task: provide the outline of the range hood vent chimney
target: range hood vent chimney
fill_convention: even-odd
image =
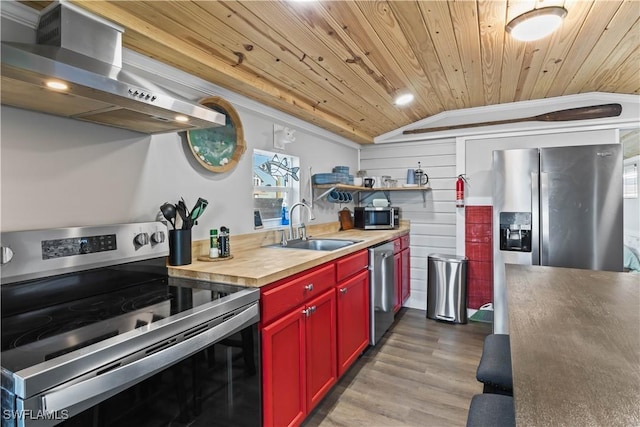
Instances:
[[[122,28],[67,2],[56,2],[41,11],[38,24],[35,45],[2,41],[1,75],[1,103],[12,106],[126,129],[148,134],[164,133],[221,126],[225,124],[225,116],[192,101],[183,98],[141,77],[122,69]],[[62,88],[51,89],[47,86],[51,82],[56,82]]]

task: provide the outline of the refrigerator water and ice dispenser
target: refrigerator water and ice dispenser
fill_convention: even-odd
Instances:
[[[528,252],[532,252],[532,244],[531,240],[532,224],[531,220],[532,216],[531,212],[500,212],[499,216],[500,228],[500,250],[511,251]]]

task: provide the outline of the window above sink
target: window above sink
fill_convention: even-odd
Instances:
[[[253,154],[252,183],[253,187],[253,208],[259,210],[262,220],[265,229],[272,229],[281,227],[281,216],[283,200],[290,207],[300,199],[300,161],[298,157],[286,154],[254,149]]]

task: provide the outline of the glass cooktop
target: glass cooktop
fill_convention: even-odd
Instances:
[[[2,286],[2,320],[1,355],[3,368],[14,372],[63,355],[115,336],[141,328],[204,304],[221,299],[244,288],[238,286],[185,279],[171,278],[162,273],[155,273],[146,268],[130,265],[124,268],[104,268],[91,271]]]

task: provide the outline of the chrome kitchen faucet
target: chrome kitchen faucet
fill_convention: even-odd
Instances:
[[[306,203],[302,202],[298,202],[293,205],[290,209],[290,216],[291,220],[289,224],[289,233],[288,240],[294,240],[292,221],[294,209],[299,206],[302,206],[306,208],[309,214],[309,220],[315,220],[315,216],[311,208]],[[305,223],[301,221],[300,225],[296,230],[296,234],[295,239],[301,238],[306,239],[306,228]],[[300,235],[300,229],[303,229],[302,238]],[[284,238],[283,241],[284,244]]]

